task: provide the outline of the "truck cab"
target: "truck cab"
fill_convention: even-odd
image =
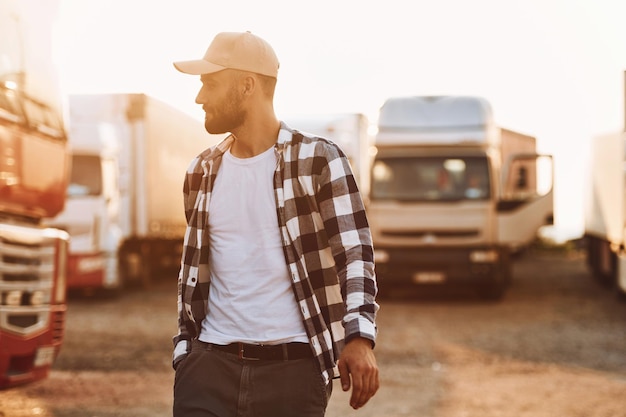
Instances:
[[[375,256],[381,289],[402,285],[462,285],[471,287],[487,298],[500,298],[511,281],[511,255],[533,241],[540,226],[552,220],[551,157],[536,155],[535,138],[495,126],[489,102],[479,97],[434,96],[390,98],[381,109],[375,141],[376,151],[372,164],[368,211],[375,249]]]
[[[59,85],[51,55],[52,28],[58,5],[57,1],[20,2],[7,0],[0,1],[0,389],[33,382],[46,377],[63,343],[66,312],[66,270],[69,236],[66,232],[46,225],[45,219],[59,213],[64,208],[69,162],[63,108]]]
[[[99,123],[71,123],[69,131],[71,146],[71,171],[69,184],[67,190],[67,201],[64,211],[49,222],[55,226],[68,232],[71,236],[68,266],[68,289],[90,295],[98,292],[102,294],[113,295],[117,294],[123,285],[119,272],[117,252],[122,240],[122,233],[120,225],[119,153],[120,149],[115,127],[105,122]]]

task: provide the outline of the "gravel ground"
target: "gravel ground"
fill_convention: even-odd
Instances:
[[[585,265],[583,253],[575,251],[533,249],[515,263],[513,285],[500,302],[485,302],[468,293],[446,289],[431,291],[403,291],[380,300],[379,337],[376,353],[381,370],[381,390],[362,410],[354,411],[348,405],[348,396],[336,385],[326,416],[395,417],[525,417],[626,417],[626,304],[591,279]],[[49,378],[33,384],[0,392],[0,417],[38,416],[49,417],[151,417],[170,416],[173,373],[170,368],[171,337],[175,330],[175,283],[162,281],[151,291],[136,290],[117,299],[71,298],[65,343]]]

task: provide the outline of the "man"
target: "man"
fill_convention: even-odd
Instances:
[[[332,378],[339,377],[344,391],[352,389],[350,404],[355,410],[363,406],[379,388],[378,370],[373,351],[376,333],[375,317],[378,310],[371,238],[363,204],[345,154],[332,142],[293,130],[275,117],[273,99],[279,64],[271,45],[251,32],[217,34],[202,59],[174,63],[178,71],[200,76],[202,86],[195,101],[205,110],[205,128],[211,134],[231,133],[224,141],[200,154],[190,163],[184,185],[184,199],[187,227],[178,284],[179,333],[174,339],[174,416],[287,416],[323,416],[332,390]]]

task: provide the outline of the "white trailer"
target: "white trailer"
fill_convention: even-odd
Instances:
[[[626,113],[626,70],[624,76],[624,131],[601,135],[593,138],[590,147],[590,158],[587,187],[585,195],[585,210],[584,235],[587,253],[587,264],[593,275],[600,283],[614,289],[619,298],[626,301]]]
[[[418,97],[390,97],[380,110],[367,210],[374,242],[377,273],[382,291],[399,285],[466,285],[476,289],[484,298],[501,298],[511,279],[511,254],[520,250],[535,240],[538,229],[543,225],[553,223],[552,157],[536,154],[536,138],[499,127],[495,124],[490,103],[479,97],[455,96]]]
[[[129,281],[148,285],[155,276],[166,272],[175,274],[180,262],[181,247],[186,224],[182,199],[182,188],[185,171],[193,158],[219,138],[205,132],[202,122],[152,97],[141,94],[101,94],[97,95],[73,95],[69,97],[69,138],[72,151],[72,172],[66,209],[52,222],[68,231],[71,237],[68,285],[70,289],[96,290],[103,289],[114,291]]]

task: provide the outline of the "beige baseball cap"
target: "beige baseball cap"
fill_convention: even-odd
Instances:
[[[175,68],[184,73],[196,75],[211,73],[227,69],[234,69],[252,72],[276,78],[278,73],[279,62],[273,48],[265,40],[249,32],[223,32],[216,35],[202,59],[174,62]]]

